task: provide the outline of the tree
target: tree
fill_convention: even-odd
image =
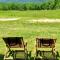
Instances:
[[[56,9],[56,5],[57,5],[59,0],[54,0],[53,10],[54,9]]]

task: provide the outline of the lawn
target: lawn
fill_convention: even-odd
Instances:
[[[57,38],[56,44],[56,48],[59,52],[60,54],[60,23],[30,23],[26,20],[29,20],[41,18],[55,18],[53,19],[58,18],[60,18],[60,10],[52,10],[46,11],[48,10],[42,11],[44,10],[40,11],[0,11],[0,16],[1,18],[5,18],[6,16],[6,18],[15,17],[20,17],[22,18],[14,21],[0,21],[0,53],[1,55],[4,54],[6,47],[4,42],[2,38],[8,36],[23,36],[24,37],[24,41],[27,41],[28,44],[27,49],[28,47],[28,51],[32,51],[32,54],[33,57],[35,54],[35,52],[34,53],[33,51],[35,51],[35,44],[36,37],[46,37],[53,38]]]

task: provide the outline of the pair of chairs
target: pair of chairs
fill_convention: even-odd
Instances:
[[[28,44],[24,42],[23,37],[6,37],[2,39],[5,41],[7,47],[7,51],[4,57],[4,60],[8,60],[8,58],[6,57],[12,56],[14,58],[11,60],[20,60],[18,59],[23,60],[27,60],[28,58],[27,45]],[[36,38],[36,60],[38,59],[38,57],[39,55],[41,59],[41,55],[43,57],[44,55],[44,58],[46,54],[44,53],[46,52],[50,52],[51,53],[52,51],[52,54],[55,58],[55,45],[56,39],[46,38]]]

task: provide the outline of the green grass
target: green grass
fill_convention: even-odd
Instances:
[[[36,55],[35,54],[34,50],[35,52],[35,46],[36,42],[35,44],[36,37],[40,37],[38,36],[43,37],[57,38],[57,39],[56,43],[57,41],[56,46],[57,49],[60,53],[60,23],[30,23],[25,21],[30,19],[31,21],[31,19],[44,18],[60,18],[60,10],[53,10],[45,11],[47,10],[44,11],[0,11],[0,17],[4,17],[2,18],[7,17],[23,17],[21,19],[14,21],[2,21],[4,22],[0,21],[0,54],[4,54],[6,47],[4,42],[2,38],[8,36],[23,36],[24,37],[24,41],[27,41],[28,44],[27,49],[28,47],[28,51],[32,51],[32,56]]]
[[[28,17],[41,18],[60,18],[60,10],[37,10],[31,11],[33,10],[29,11],[30,10],[26,11],[0,11],[0,17]]]

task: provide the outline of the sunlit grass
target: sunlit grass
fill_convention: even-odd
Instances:
[[[27,17],[40,18],[60,18],[60,10],[28,10],[26,11],[0,11],[0,17]]]

